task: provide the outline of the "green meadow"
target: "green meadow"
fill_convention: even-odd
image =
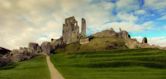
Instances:
[[[50,74],[48,69],[47,64],[45,57],[46,56],[40,56],[33,58],[33,59],[17,63],[12,66],[8,67],[2,69],[1,67],[0,71],[0,79],[50,79]]]
[[[166,79],[166,51],[157,49],[123,49],[121,50],[101,51],[97,51],[91,52],[93,51],[79,52],[58,52],[58,53],[51,56],[51,59],[55,66],[66,79]]]

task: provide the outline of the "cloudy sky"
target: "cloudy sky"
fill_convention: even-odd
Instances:
[[[65,18],[71,16],[75,16],[78,21],[80,22],[82,17],[83,17],[87,20],[88,34],[89,35],[102,30],[107,29],[113,27],[117,32],[119,27],[125,30],[129,31],[132,37],[136,38],[140,41],[144,36],[148,37],[149,41],[150,44],[154,44],[162,46],[166,46],[166,0],[0,0],[0,46],[12,49],[19,48],[17,47],[23,46],[23,47],[28,45],[28,42],[36,42],[41,43],[42,41],[46,41],[51,39],[52,38],[59,38],[62,34],[62,25],[64,21]]]

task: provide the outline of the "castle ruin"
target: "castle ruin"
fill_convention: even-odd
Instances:
[[[86,21],[83,17],[82,19],[82,23],[81,21],[82,25],[81,23],[82,29],[81,28],[81,33],[80,35],[78,23],[75,18],[74,16],[70,17],[65,19],[65,24],[63,24],[63,31],[62,36],[63,34],[62,39],[63,37],[63,42],[66,44],[74,43],[75,42],[79,42],[81,36],[87,37],[86,36]]]

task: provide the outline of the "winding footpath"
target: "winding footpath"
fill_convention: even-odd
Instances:
[[[51,79],[65,79],[63,77],[54,66],[50,59],[50,56],[46,55],[46,58],[48,66],[50,73]]]

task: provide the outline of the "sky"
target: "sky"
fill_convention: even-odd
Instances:
[[[147,37],[150,44],[153,44],[158,45],[163,47],[166,46],[166,0],[0,0],[0,47],[3,47],[11,49],[15,49],[21,47],[27,47],[29,42],[35,42],[40,43],[43,41],[50,41],[51,38],[55,38],[55,39],[59,38],[62,34],[62,24],[64,23],[64,19],[71,16],[75,16],[80,25],[81,18],[85,18],[87,22],[87,35],[88,35],[101,31],[105,29],[114,28],[116,32],[120,30],[117,30],[120,28],[128,31],[132,38],[137,38],[139,42],[140,41],[141,41],[143,37]]]

